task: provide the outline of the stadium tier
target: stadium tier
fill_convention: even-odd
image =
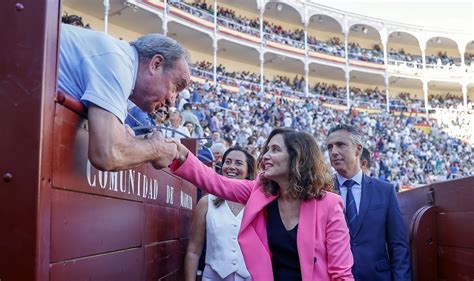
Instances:
[[[191,102],[203,129],[199,137],[210,137],[215,131],[250,150],[257,156],[265,138],[272,127],[287,126],[311,133],[323,145],[330,124],[343,121],[355,124],[367,135],[366,143],[374,158],[371,174],[404,188],[473,174],[472,145],[474,141],[474,97],[473,70],[470,66],[474,47],[468,35],[413,26],[352,14],[316,4],[252,1],[173,1],[146,0],[120,2],[111,1],[107,27],[109,34],[128,40],[152,32],[165,34],[176,39],[189,50],[193,63],[190,67],[193,83],[181,96],[177,103],[177,110],[181,110],[184,102]],[[96,30],[104,30],[100,3],[65,0],[64,12],[81,17],[82,23]],[[209,129],[210,119],[216,111],[219,127]]]

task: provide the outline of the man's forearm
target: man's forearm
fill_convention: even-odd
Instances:
[[[141,139],[131,136],[125,136],[122,138],[118,138],[111,143],[100,144],[90,142],[89,157],[91,161],[98,169],[110,171],[127,169],[135,167],[151,161],[153,159],[159,156],[159,144],[155,144],[153,140],[149,139]]]
[[[95,106],[89,107],[89,159],[97,169],[110,171],[127,169],[138,166],[142,164],[154,161],[154,166],[166,167],[173,160],[176,153],[176,144],[165,142],[160,133],[156,133],[146,138],[139,138],[132,135],[127,130],[125,126],[112,114]],[[158,166],[155,162],[161,160]]]

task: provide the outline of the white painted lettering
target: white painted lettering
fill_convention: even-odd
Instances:
[[[99,187],[102,189],[114,192],[118,192],[135,195],[143,198],[147,198],[157,200],[159,183],[158,179],[153,178],[134,170],[129,170],[114,172],[101,171],[96,169],[88,159],[86,166],[86,174],[87,182],[90,187]],[[167,199],[169,204],[173,204],[173,198],[174,188],[169,186],[167,193],[168,198]]]
[[[128,170],[128,175],[129,179],[128,184],[128,194],[135,194],[135,173],[137,173],[133,170]]]
[[[118,183],[118,172],[111,172],[109,173],[110,177],[109,186],[109,190],[117,192],[118,191],[117,187]]]
[[[99,169],[98,174],[98,178],[99,184],[102,189],[105,189],[106,187],[108,176],[108,172],[100,171]]]
[[[140,196],[140,188],[141,178],[141,174],[142,173],[138,172],[138,176],[137,191],[137,195]]]
[[[154,179],[153,184],[153,199],[156,200],[158,196],[158,180]]]
[[[92,166],[89,160],[87,160],[86,171],[87,179],[89,186],[94,187],[96,186],[96,177],[94,173],[93,177],[93,181],[91,183]]]
[[[143,177],[142,195],[143,198],[146,198],[148,191],[148,182],[147,175],[144,174]]]
[[[192,210],[192,196],[191,196],[188,194],[181,191],[181,202],[180,206],[184,208],[186,208]]]
[[[173,187],[169,185],[167,185],[167,190],[166,203],[170,204],[174,204],[174,187]]]
[[[119,182],[119,188],[122,193],[125,193],[127,189],[126,186],[127,182],[126,181],[126,171],[124,176],[124,172],[125,171],[120,171],[119,174],[120,181]],[[124,184],[124,178],[125,176],[125,187]]]

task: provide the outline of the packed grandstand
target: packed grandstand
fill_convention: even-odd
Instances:
[[[416,36],[396,25],[381,43],[379,30],[370,25],[371,19],[357,20],[349,27],[341,27],[338,18],[344,16],[343,12],[316,5],[296,8],[282,2],[269,2],[262,7],[260,1],[243,1],[239,5],[234,1],[207,1],[145,1],[112,2],[108,28],[111,35],[129,40],[144,33],[159,32],[175,38],[189,50],[194,63],[190,66],[193,82],[178,98],[175,111],[183,112],[183,106],[188,103],[192,105],[192,111],[199,123],[194,126],[191,136],[203,138],[202,145],[218,143],[243,146],[256,157],[271,130],[276,127],[289,127],[311,133],[323,147],[329,128],[339,122],[350,123],[360,128],[366,136],[365,146],[371,152],[372,164],[369,171],[372,176],[394,183],[398,188],[403,189],[459,177],[474,175],[474,84],[467,83],[471,74],[471,61],[474,57],[474,43],[469,41],[461,54],[455,41],[439,34],[426,41],[426,48],[421,48]],[[102,30],[103,21],[97,7],[78,1],[65,1],[63,22]],[[312,8],[316,11],[304,26],[297,10]],[[291,15],[284,19],[277,17],[282,10]],[[149,125],[153,123],[142,122],[137,125]],[[182,125],[188,119],[183,115]],[[161,126],[170,126],[167,120]]]

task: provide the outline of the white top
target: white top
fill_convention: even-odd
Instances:
[[[165,130],[164,134],[165,138],[172,138],[178,140],[179,140],[182,138],[190,138],[189,132],[187,128],[183,126],[179,126],[178,128],[174,128],[173,126],[170,126],[167,128],[175,130],[183,134],[184,134],[184,136],[171,130]]]
[[[206,262],[222,279],[234,272],[245,278],[251,277],[246,267],[240,247],[237,238],[240,229],[243,213],[243,208],[237,216],[234,215],[226,201],[218,207],[215,207],[213,201],[217,197],[208,194],[208,210],[206,216],[206,237],[207,241],[206,252]]]

